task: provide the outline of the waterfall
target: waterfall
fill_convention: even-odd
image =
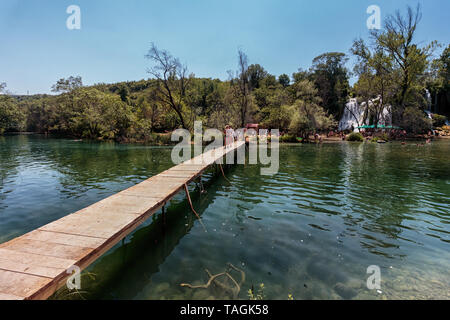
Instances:
[[[368,125],[369,117],[363,122],[365,110],[366,110],[366,102],[358,103],[357,99],[351,98],[349,102],[345,106],[342,118],[339,122],[338,131],[350,130],[353,125],[354,131],[359,132],[358,126]],[[390,110],[390,106],[385,106],[380,116],[379,120],[378,125],[392,125],[392,119]],[[370,105],[379,98],[368,101]]]
[[[427,110],[425,110],[425,112],[430,120],[431,118],[432,120],[432,99],[430,91],[427,89],[425,89],[425,95],[427,102]],[[449,120],[446,120],[445,125],[450,125]],[[433,131],[434,133],[434,130]]]
[[[432,119],[431,106],[432,108],[432,100],[431,95],[428,89],[425,89],[426,93],[425,94],[427,102],[427,109],[425,111],[427,114],[429,119]]]
[[[432,99],[431,94],[428,89],[425,89],[426,93],[427,107],[428,110],[431,111],[432,103]]]
[[[364,113],[364,108],[361,107],[355,98],[352,98],[345,106],[343,115],[339,123],[338,131],[349,130],[352,126],[357,132],[357,127],[362,124]]]

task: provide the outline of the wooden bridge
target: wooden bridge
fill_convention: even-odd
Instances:
[[[46,299],[63,286],[71,275],[68,271],[75,266],[83,270],[134,230],[142,223],[160,209],[176,194],[181,190],[185,190],[189,202],[192,207],[187,185],[195,179],[199,178],[206,169],[227,154],[243,146],[245,142],[239,141],[228,146],[206,152],[199,156],[175,166],[132,187],[109,197],[79,211],[66,216],[10,241],[0,245],[0,300]]]

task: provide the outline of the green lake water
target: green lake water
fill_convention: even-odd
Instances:
[[[81,294],[60,290],[53,299],[231,299],[230,291],[215,285],[207,289],[181,288],[180,283],[203,284],[208,280],[205,268],[213,274],[225,272],[228,262],[245,272],[245,277],[238,298],[248,299],[247,291],[263,283],[265,299],[287,299],[289,293],[296,299],[450,299],[450,140],[441,140],[422,147],[412,143],[403,146],[399,143],[377,144],[340,143],[316,145],[280,145],[280,170],[276,176],[262,176],[259,165],[236,165],[226,169],[227,180],[211,171],[204,177],[207,193],[201,194],[194,184],[191,189],[194,207],[201,216],[207,232],[191,212],[183,193],[178,194],[167,208],[166,221],[159,212],[98,260],[83,273]],[[171,148],[71,141],[66,139],[53,139],[32,135],[0,136],[0,244],[89,205],[173,166],[170,159]],[[366,285],[367,267],[375,264],[381,269],[381,291],[369,290]],[[240,279],[239,273],[232,271],[233,278]],[[225,286],[233,286],[230,281],[222,280]]]

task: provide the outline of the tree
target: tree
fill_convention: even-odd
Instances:
[[[383,115],[385,108],[394,101],[392,101],[395,91],[393,88],[395,73],[392,64],[392,60],[390,56],[386,54],[382,48],[375,44],[373,50],[366,46],[362,38],[354,41],[353,45],[350,51],[357,58],[357,62],[354,67],[354,73],[359,76],[358,80],[354,86],[354,92],[363,100],[366,109],[363,124],[367,118],[371,116],[373,124],[377,127]],[[352,113],[358,123],[359,121],[358,117]]]
[[[247,75],[249,84],[250,91],[251,91],[260,87],[261,85],[262,80],[266,78],[269,74],[268,73],[261,65],[257,64],[253,64],[248,67],[247,71]]]
[[[0,95],[0,134],[2,134],[6,131],[16,131],[20,129],[21,120],[24,118],[18,107],[14,99],[7,95]]]
[[[52,86],[52,92],[65,93],[67,93],[79,88],[82,87],[82,78],[79,76],[75,77],[71,76],[70,77],[66,79],[62,78],[63,79],[58,80],[56,84]]]
[[[393,15],[388,16],[385,21],[384,31],[372,31],[371,35],[378,47],[389,54],[393,61],[394,67],[399,74],[398,86],[394,104],[395,108],[394,118],[398,123],[407,105],[415,105],[417,108],[417,102],[420,98],[424,89],[424,73],[427,67],[427,61],[438,44],[434,41],[424,47],[420,47],[414,40],[418,25],[421,19],[421,12],[419,3],[415,10],[408,6],[406,15],[403,17],[399,10]]]
[[[118,92],[120,97],[123,102],[128,102],[129,90],[127,86],[123,84],[119,87],[119,91]]]
[[[450,88],[450,43],[446,48],[441,55],[439,59],[440,63],[439,74],[443,81],[443,87],[446,88]]]
[[[16,131],[21,130],[25,122],[23,112],[20,110],[16,100],[9,96],[8,94],[0,94],[0,134],[2,134],[6,131]],[[4,92],[5,93],[6,83],[0,83],[0,93]]]
[[[234,78],[230,72],[231,82],[231,95],[234,101],[236,102],[239,114],[239,126],[244,127],[248,119],[249,121],[250,114],[252,110],[253,104],[251,92],[252,87],[250,83],[250,79],[248,69],[248,60],[247,56],[243,51],[239,49],[238,52],[238,69]]]
[[[345,65],[348,60],[347,56],[343,53],[337,52],[328,52],[330,53],[325,53],[313,59],[313,65],[311,69],[311,77],[319,90],[319,94],[322,99],[322,105],[328,112],[336,117],[339,117],[346,102],[349,94],[348,71]]]
[[[143,138],[149,137],[149,133],[153,133],[156,129],[161,127],[161,117],[163,113],[163,109],[157,96],[158,94],[155,88],[151,88],[149,92],[144,95],[142,95],[138,98],[135,111],[136,117],[136,130],[139,131],[139,135],[145,137]]]
[[[149,95],[150,106],[147,109],[144,104],[143,109],[145,113],[145,117],[150,120],[150,131],[152,132],[159,126],[161,114],[163,113],[163,111],[159,104],[159,101],[157,97],[157,92],[154,90],[152,90]]]
[[[411,132],[416,134],[426,132],[432,128],[432,119],[426,118],[425,113],[417,108],[408,106],[405,110],[403,114],[402,121],[402,127]]]
[[[79,91],[74,100],[74,110],[73,108],[70,124],[70,129],[75,135],[88,138],[102,138],[119,140],[125,138],[131,123],[131,111],[129,106],[121,100],[119,96],[104,93],[96,89],[88,88]]]
[[[288,87],[290,83],[290,79],[288,75],[287,74],[283,74],[279,76],[278,81],[284,88]]]
[[[291,96],[289,91],[276,81],[275,84],[265,85],[254,92],[256,103],[260,109],[259,112],[259,118],[262,125],[268,128],[276,128],[282,130],[287,129],[291,119],[291,115],[288,107],[292,102]]]
[[[316,88],[312,82],[308,80],[303,80],[293,85],[296,98],[294,104],[290,107],[291,121],[289,126],[289,130],[292,134],[306,138],[312,133],[322,130],[326,130],[336,125],[336,123],[332,116],[328,115],[324,109],[320,105],[321,99]]]
[[[440,57],[432,61],[430,68],[428,72],[428,76],[426,86],[430,92],[433,98],[432,105],[434,105],[433,112],[439,112],[450,116],[450,45],[448,45],[443,51]]]
[[[283,105],[279,106],[274,106],[266,108],[264,111],[267,114],[262,122],[262,125],[269,128],[273,128],[278,129],[282,131],[288,129],[292,119],[292,108],[288,105]]]
[[[157,89],[160,95],[162,102],[176,112],[179,121],[182,128],[186,129],[188,128],[183,114],[183,106],[186,92],[190,85],[191,80],[194,76],[188,74],[187,66],[181,64],[178,58],[173,57],[167,50],[159,50],[153,42],[146,58],[152,60],[155,64],[152,68],[148,69],[148,73],[152,74],[157,79],[158,83]]]
[[[234,91],[230,89],[230,82],[222,82],[219,80],[215,80],[210,82],[208,93],[204,98],[205,107],[204,111],[201,115],[205,122],[206,126],[214,128],[223,128],[228,124],[232,124],[237,126],[240,122],[237,110],[233,105],[235,100]]]
[[[310,71],[304,70],[301,68],[299,68],[298,71],[293,73],[292,75],[293,81],[294,83],[299,82],[303,80],[312,80],[312,73],[311,75]]]
[[[437,108],[445,114],[450,117],[450,43],[446,48],[441,55],[439,59],[439,63],[440,67],[438,72],[441,83],[442,83],[440,92],[438,93],[441,98],[439,102],[437,98],[435,102]]]

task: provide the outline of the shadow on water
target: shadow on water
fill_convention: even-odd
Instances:
[[[180,192],[166,207],[164,215],[161,209],[134,232],[124,239],[87,269],[82,276],[82,290],[78,293],[69,291],[64,287],[57,292],[51,299],[131,299],[136,298],[137,293],[144,291],[145,287],[152,286],[152,276],[160,271],[160,267],[185,236],[190,233],[195,224],[199,224],[197,218],[188,205],[184,192]],[[211,199],[215,197],[214,188],[208,188],[221,179],[213,169],[208,169],[204,174],[202,179],[204,187],[209,190],[202,194],[197,186],[189,188],[193,204],[198,214],[202,216]],[[206,232],[201,229],[196,232]]]

